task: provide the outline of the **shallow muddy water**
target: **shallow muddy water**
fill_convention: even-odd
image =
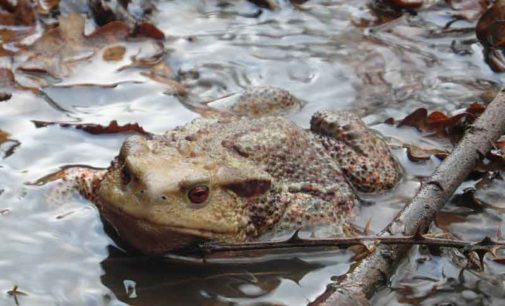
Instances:
[[[52,201],[51,194],[57,183],[41,179],[67,166],[78,165],[106,168],[114,157],[127,134],[92,135],[80,130],[56,125],[37,127],[33,121],[94,123],[106,125],[113,119],[121,124],[137,123],[147,131],[157,133],[182,125],[199,116],[188,108],[167,84],[156,82],[135,69],[119,69],[131,63],[131,57],[166,52],[165,61],[189,92],[193,103],[213,100],[255,85],[271,85],[285,88],[307,103],[302,111],[290,116],[298,125],[307,127],[312,113],[323,109],[356,111],[370,125],[387,136],[422,146],[446,146],[410,128],[397,128],[381,123],[388,118],[401,119],[418,107],[454,113],[474,102],[487,102],[502,82],[502,77],[492,72],[483,61],[481,48],[472,31],[473,22],[459,21],[444,29],[454,13],[445,2],[427,1],[417,15],[405,15],[388,23],[366,28],[356,26],[371,15],[364,1],[309,1],[298,9],[284,2],[279,10],[272,12],[241,1],[158,1],[152,21],[167,37],[160,43],[139,40],[117,43],[126,47],[126,55],[121,61],[107,62],[102,59],[102,50],[88,57],[59,79],[46,77],[41,93],[13,88],[11,99],[0,103],[0,133],[0,159],[0,305],[16,305],[11,289],[16,285],[23,294],[16,296],[20,305],[304,305],[316,298],[336,276],[344,274],[352,262],[352,252],[343,250],[293,251],[261,258],[204,263],[200,261],[177,258],[149,259],[130,256],[120,251],[105,232],[96,208],[77,194],[70,194],[62,201]],[[371,301],[376,305],[503,305],[505,301],[505,265],[486,257],[483,272],[463,271],[446,256],[414,247],[389,284],[379,291]],[[456,197],[438,217],[435,228],[450,232],[459,238],[476,241],[505,231],[503,224],[505,182],[499,178],[474,193],[485,205],[477,208]],[[440,162],[436,157],[415,163],[409,160],[404,149],[394,149],[405,170],[404,178],[396,190],[380,195],[362,195],[365,202],[355,222],[362,227],[371,219],[371,231],[379,232],[415,193],[423,177],[428,176]],[[0,57],[2,65],[14,71],[25,59]],[[16,78],[22,85],[33,86],[33,78],[15,71]],[[473,188],[477,181],[467,181],[458,191]],[[88,19],[85,30],[91,33],[94,24]],[[85,6],[75,4],[79,11],[85,13]]]

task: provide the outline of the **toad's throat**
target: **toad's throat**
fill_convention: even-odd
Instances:
[[[115,227],[120,224],[125,223],[126,225],[134,223],[137,223],[142,226],[148,228],[155,228],[163,232],[172,232],[204,238],[210,239],[214,239],[218,236],[234,235],[238,234],[234,231],[216,230],[212,230],[201,228],[191,228],[187,227],[170,225],[154,222],[145,218],[133,216],[134,215],[129,214],[119,207],[105,203],[101,201],[100,205],[96,205],[105,216],[107,220]]]
[[[123,211],[122,209],[101,203],[102,204],[98,206],[104,218],[114,229],[119,237],[120,241],[127,242],[127,246],[144,254],[151,255],[162,255],[174,251],[192,249],[202,243],[211,240],[221,240],[217,237],[234,237],[237,233],[219,232],[201,229],[196,229],[172,226],[154,223],[151,221],[132,216]]]

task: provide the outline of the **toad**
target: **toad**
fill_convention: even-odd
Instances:
[[[337,236],[344,235],[359,203],[357,192],[380,192],[393,188],[401,177],[401,169],[384,140],[355,115],[348,112],[318,112],[313,115],[308,130],[303,129],[278,114],[278,108],[288,108],[301,105],[297,99],[284,90],[270,87],[248,89],[222,116],[196,119],[186,125],[167,132],[163,135],[145,136],[131,136],[124,141],[119,153],[106,171],[74,170],[69,172],[79,183],[81,193],[95,203],[104,219],[114,228],[121,240],[139,252],[152,255],[158,255],[192,246],[203,241],[238,243],[270,238],[301,229]],[[259,111],[266,105],[269,112]],[[253,109],[253,116],[246,115]]]

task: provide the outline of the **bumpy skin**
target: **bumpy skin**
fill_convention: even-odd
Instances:
[[[244,92],[219,99],[208,104],[213,108],[230,112],[236,115],[254,118],[276,115],[283,115],[300,110],[305,104],[287,91],[279,88],[268,86],[259,86],[246,89]]]
[[[269,116],[258,118],[235,116],[217,119],[197,119],[187,125],[168,132],[164,135],[151,137],[133,136],[126,140],[119,155],[103,177],[98,177],[88,185],[86,194],[96,203],[105,219],[109,221],[121,237],[135,249],[148,254],[160,254],[189,246],[201,240],[215,240],[230,243],[236,243],[269,237],[297,229],[306,229],[331,235],[342,235],[347,221],[352,219],[354,209],[358,203],[354,190],[379,191],[393,187],[400,178],[400,170],[383,140],[367,128],[361,120],[351,113],[316,113],[311,122],[311,131],[304,130],[282,117]],[[271,103],[267,96],[262,96],[259,102]]]

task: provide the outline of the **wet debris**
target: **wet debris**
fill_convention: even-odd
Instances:
[[[460,20],[475,21],[485,12],[489,5],[491,1],[485,0],[446,0],[447,4],[455,11],[451,14],[456,20]]]
[[[102,57],[105,61],[118,61],[122,60],[126,52],[126,48],[123,46],[114,46],[112,47],[108,47],[108,48],[104,50]]]
[[[433,111],[429,114],[427,109],[423,108],[418,108],[397,123],[396,127],[411,126],[422,132],[430,132],[442,136],[458,139],[463,135],[459,133],[464,131],[464,128],[469,126],[485,109],[485,105],[478,103],[473,103],[462,112],[452,116],[450,116],[439,111]],[[388,118],[384,123],[394,124],[394,119]]]
[[[6,158],[14,153],[15,150],[21,143],[17,140],[11,138],[9,133],[5,132],[0,129],[0,155],[4,158]],[[2,193],[1,191],[0,194]]]
[[[3,102],[9,100],[12,96],[12,94],[4,92],[0,92],[0,102]]]
[[[501,72],[505,71],[505,57],[504,53],[505,41],[505,0],[497,0],[481,17],[477,23],[475,31],[477,37],[484,49],[483,51],[485,60],[492,70],[496,72]]]
[[[7,294],[12,297],[13,297],[15,304],[16,305],[20,305],[19,301],[19,297],[22,296],[27,296],[27,293],[20,291],[17,285],[13,285],[15,286],[11,289],[7,291]]]
[[[276,10],[280,8],[280,5],[279,0],[246,0],[251,3],[252,3],[261,8],[263,8],[271,10]],[[289,1],[292,5],[297,6],[301,5],[308,1],[309,0],[291,0]]]
[[[463,111],[453,115],[449,115],[439,111],[428,112],[426,108],[418,108],[404,118],[397,122],[392,118],[385,119],[384,123],[391,125],[395,125],[399,128],[407,126],[416,128],[420,132],[443,139],[448,139],[454,146],[459,141],[466,131],[485,109],[485,105],[478,103],[473,103]],[[485,155],[481,155],[481,161],[472,174],[478,178],[482,177],[485,173],[505,170],[505,140],[502,136],[494,145],[494,149]],[[427,160],[434,156],[442,160],[446,158],[450,153],[447,149],[433,147],[427,148],[403,142],[400,146],[407,149],[407,155],[410,160],[415,162]]]
[[[81,130],[90,134],[96,135],[105,134],[132,133],[138,133],[144,135],[151,135],[147,132],[137,123],[130,123],[123,125],[119,125],[116,120],[111,121],[107,126],[99,125],[101,124],[72,123],[50,122],[41,121],[33,120],[33,122],[37,128],[41,128],[53,125],[57,125],[64,128],[71,128]]]

